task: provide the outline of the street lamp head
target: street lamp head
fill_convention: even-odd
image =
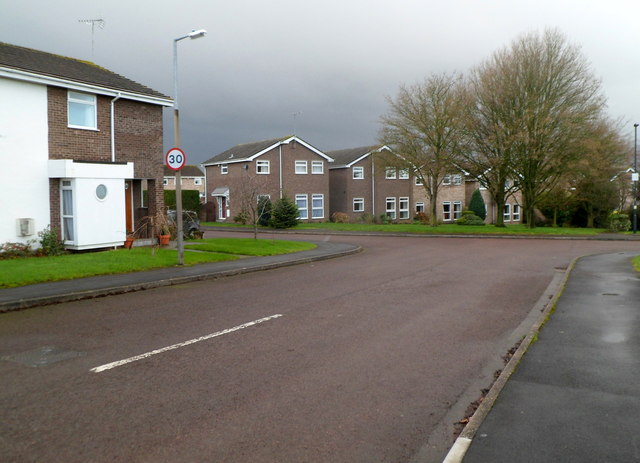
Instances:
[[[206,35],[207,31],[203,29],[199,29],[201,30],[193,30],[188,34],[186,35],[191,39],[195,39],[200,38]]]

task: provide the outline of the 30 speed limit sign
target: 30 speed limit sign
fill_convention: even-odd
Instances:
[[[166,153],[165,160],[165,164],[171,169],[176,171],[181,169],[185,165],[186,161],[186,156],[184,152],[179,148],[172,148]]]

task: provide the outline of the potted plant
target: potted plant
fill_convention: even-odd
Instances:
[[[168,245],[170,241],[171,235],[168,224],[164,223],[160,225],[160,229],[158,237],[159,241],[159,244],[163,246],[167,246]]]

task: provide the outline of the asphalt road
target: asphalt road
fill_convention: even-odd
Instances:
[[[507,351],[509,342],[554,277],[578,255],[638,249],[634,242],[366,237],[333,236],[324,239],[361,244],[366,250],[358,255],[287,268],[15,312],[0,314],[0,460],[16,462],[106,462],[396,462],[441,461],[452,442],[452,417],[474,398],[475,390],[489,385],[492,375],[486,368]],[[101,371],[96,368],[126,359],[130,362]],[[172,350],[152,353],[170,345]]]

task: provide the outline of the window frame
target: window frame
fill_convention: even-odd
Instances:
[[[457,186],[462,185],[462,175],[458,174],[457,174],[453,176],[452,184]]]
[[[442,214],[443,222],[451,222],[452,212],[452,203],[449,201],[444,201],[442,204]]]
[[[304,175],[308,174],[308,162],[305,160],[296,160],[295,163],[294,171],[296,175]]]
[[[268,160],[257,160],[256,163],[256,174],[259,175],[269,175],[270,173],[270,161]]]
[[[76,240],[76,234],[75,227],[76,223],[75,206],[75,182],[71,179],[61,179],[60,184],[60,212],[61,230],[62,238],[65,244],[74,244]],[[67,195],[69,199],[65,199],[65,192],[69,192]],[[66,209],[68,205],[70,209]]]
[[[443,176],[442,185],[451,185],[451,183],[452,179],[450,174],[447,174]]]
[[[357,198],[353,198],[352,201],[352,208],[353,212],[364,212],[364,198],[359,197]],[[362,208],[357,208],[356,205],[358,205]]]
[[[396,179],[397,177],[397,169],[393,167],[386,167],[385,170],[385,179]]]
[[[325,215],[324,212],[324,194],[311,194],[311,219],[323,219]],[[321,200],[321,206],[316,206],[316,200]],[[315,214],[320,210],[320,216]]]
[[[415,203],[415,209],[416,213],[425,212],[425,203],[421,201]]]
[[[303,220],[308,220],[308,195],[306,194],[296,194],[294,200],[298,209],[299,212],[298,219]],[[299,204],[299,200],[304,202],[304,206],[303,207]]]
[[[516,203],[512,205],[512,215],[511,213],[512,221],[515,222],[519,222],[520,220],[520,205]]]
[[[360,166],[353,166],[352,169],[352,179],[364,179],[364,167]],[[359,172],[360,174],[360,176],[359,176],[355,173]]]
[[[506,222],[511,222],[511,204],[509,203],[505,203],[503,211],[503,221]]]
[[[410,177],[409,169],[408,168],[404,168],[402,169],[398,169],[398,179],[403,180],[408,180]]]
[[[68,90],[67,93],[67,124],[68,128],[98,131],[97,122],[98,102],[97,95],[93,94]],[[92,120],[90,125],[72,124],[71,119],[72,112],[72,108],[78,110],[81,108],[76,105],[84,105],[83,109],[92,108]],[[88,97],[90,99],[84,99],[73,96],[75,95],[80,95]],[[83,114],[83,119],[86,119],[85,114]]]
[[[320,175],[324,174],[324,161],[320,160],[315,160],[311,161],[311,174],[314,175]],[[317,168],[319,167],[319,171],[317,171],[318,169]]]
[[[453,205],[452,210],[452,217],[453,221],[454,221],[460,218],[462,213],[462,202],[460,201],[453,201],[452,204]]]
[[[396,211],[397,211],[396,206],[396,197],[386,197],[385,200],[385,210],[386,214],[390,219],[395,220],[397,216]],[[388,206],[392,205],[393,207],[391,208]]]
[[[229,164],[221,164],[220,167],[220,174],[223,175],[227,175],[229,170],[228,165]]]
[[[399,219],[404,220],[409,219],[410,217],[410,204],[409,197],[399,197],[398,200],[398,215]]]

